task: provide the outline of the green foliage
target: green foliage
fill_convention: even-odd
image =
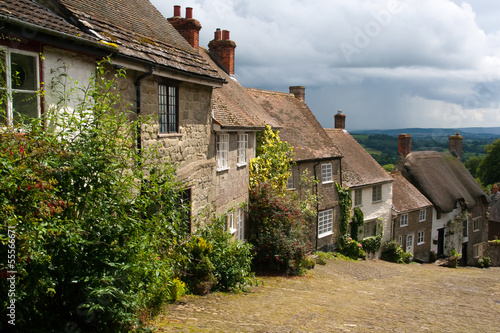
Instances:
[[[325,261],[328,259],[332,259],[334,258],[334,254],[330,252],[326,252],[318,251],[313,254],[317,256],[316,263],[320,265],[326,265],[327,262]]]
[[[386,171],[390,173],[391,172],[394,170],[395,166],[394,164],[384,164],[386,165],[382,165],[383,169]]]
[[[365,250],[367,254],[374,254],[380,249],[382,241],[382,233],[378,235],[364,238],[361,243],[363,245],[363,249]]]
[[[461,259],[462,255],[457,252],[454,248],[449,252],[449,256],[447,260],[447,266],[451,268],[457,268],[458,266],[459,260]]]
[[[268,125],[263,132],[259,132],[257,136],[257,143],[256,158],[252,159],[250,163],[250,188],[254,188],[260,184],[267,183],[279,190],[282,194],[286,193],[286,187],[287,181],[291,174],[290,168],[293,161],[293,156],[292,147],[287,143],[280,140],[278,131],[273,131]]]
[[[393,241],[387,241],[382,244],[382,250],[381,259],[387,261],[397,263],[410,263],[412,256],[411,252],[406,252],[402,249],[400,244],[396,241],[392,240]]]
[[[211,290],[226,291],[235,291],[244,290],[255,281],[251,272],[252,254],[251,255],[252,245],[248,243],[234,240],[232,235],[225,230],[225,220],[222,218],[218,218],[211,224],[197,230],[195,234],[207,241],[211,249],[206,256],[214,266],[213,275],[216,281]]]
[[[478,178],[479,174],[479,166],[484,158],[477,156],[473,156],[465,161],[464,164],[464,165],[472,176],[475,178]]]
[[[496,139],[492,144],[486,146],[485,150],[487,154],[482,160],[477,168],[477,172],[479,177],[484,185],[492,184],[500,180],[500,139]]]
[[[351,238],[356,241],[358,241],[358,238],[359,228],[364,225],[364,215],[362,211],[359,207],[355,207],[354,209],[354,213],[352,217],[351,226]]]
[[[484,256],[478,260],[478,266],[481,268],[489,268],[491,265],[491,258],[487,256]]]
[[[345,241],[345,243],[341,249],[341,253],[346,256],[354,260],[363,259],[367,258],[366,257],[366,253],[363,249],[363,245],[360,243],[348,237]]]
[[[350,188],[343,188],[339,183],[335,183],[339,196],[339,207],[340,211],[339,224],[339,237],[338,242],[341,252],[346,242],[348,235],[348,228],[351,217],[352,198]]]
[[[253,264],[257,270],[286,272],[290,274],[299,275],[305,273],[305,256],[312,251],[308,235],[308,224],[296,202],[282,196],[280,190],[268,184],[261,184],[250,190],[249,219],[249,241],[253,246],[254,259]]]

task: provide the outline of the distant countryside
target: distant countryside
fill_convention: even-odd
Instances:
[[[367,130],[351,131],[352,136],[367,150],[376,161],[388,171],[390,171],[398,161],[398,134],[406,133],[412,135],[412,151],[423,151],[427,150],[442,151],[448,151],[448,136],[458,133],[464,137],[463,144],[463,160],[464,164],[472,175],[482,184],[478,170],[479,165],[486,155],[486,148],[500,138],[500,127],[494,127],[490,128],[482,127],[476,128],[461,128],[455,129],[433,128],[429,129],[417,128],[396,129],[388,130]]]

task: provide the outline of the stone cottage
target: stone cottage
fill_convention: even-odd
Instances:
[[[413,260],[421,262],[428,262],[430,258],[433,208],[432,203],[398,172],[392,172],[391,175],[394,179],[393,188],[393,217],[391,229],[391,238],[398,241],[403,249],[413,254]]]
[[[345,129],[345,123],[346,115],[340,111],[334,116],[335,122],[335,129],[324,129],[330,137],[333,143],[339,150],[343,156],[342,163],[342,185],[351,189],[353,208],[359,207],[364,215],[364,226],[359,232],[360,239],[378,234],[383,233],[383,241],[389,240],[391,234],[392,220],[392,206],[393,194],[392,185],[394,181],[390,174],[383,169],[373,158]]]
[[[192,217],[213,215],[216,198],[216,175],[217,166],[211,105],[213,89],[221,87],[226,82],[212,66],[172,26],[148,0],[140,0],[132,2],[123,0],[106,1],[68,0],[38,1],[18,0],[5,0],[0,3],[0,55],[5,58],[8,66],[16,61],[29,76],[30,83],[22,92],[31,95],[38,89],[40,81],[51,82],[51,70],[66,64],[68,76],[84,84],[94,72],[96,61],[107,56],[111,58],[110,75],[113,75],[113,67],[126,68],[127,78],[118,80],[118,88],[124,100],[137,115],[157,119],[152,128],[142,127],[136,145],[139,151],[152,144],[159,145],[166,162],[177,164],[178,177],[188,186],[183,198],[190,203]],[[29,105],[13,105],[18,111],[38,118],[52,102],[54,93],[48,87],[44,100],[34,99]]]
[[[460,142],[458,144],[453,140],[461,140],[461,136],[452,136],[450,145],[452,152],[420,151],[411,152],[411,134],[402,134],[398,136],[399,143],[398,150],[401,157],[394,171],[398,171],[413,185],[433,204],[431,240],[431,249],[439,256],[449,255],[451,250],[455,250],[462,255],[462,264],[473,265],[484,255],[487,248],[488,226],[486,215],[488,200],[484,192],[460,161],[462,154]]]
[[[288,93],[246,88],[247,92],[257,103],[261,107],[257,116],[274,129],[278,129],[280,139],[292,145],[295,155],[294,160],[295,164],[292,169],[292,176],[288,182],[288,190],[297,192],[300,196],[306,189],[319,196],[321,200],[315,209],[318,213],[317,217],[311,221],[310,230],[311,243],[315,249],[332,250],[336,245],[339,234],[339,220],[338,193],[335,186],[335,182],[341,182],[341,153],[334,145],[305,102],[305,86],[291,86]],[[301,184],[300,179],[304,172],[318,180],[318,184]]]
[[[199,46],[199,39],[198,32],[201,28],[199,22],[192,18],[192,8],[186,8],[186,17],[181,17],[181,11],[180,6],[174,6],[174,16],[167,20],[172,24],[198,52],[201,56],[227,83],[222,86],[213,89],[211,106],[212,112],[211,143],[214,147],[216,158],[216,167],[214,171],[215,187],[215,214],[227,217],[227,230],[234,234],[235,238],[242,240],[246,238],[246,212],[245,207],[249,199],[249,164],[251,159],[255,157],[256,132],[265,128],[265,123],[256,116],[260,113],[260,107],[249,95],[234,77],[234,64],[236,43],[230,39],[230,31],[217,29],[214,34],[214,39],[210,41],[208,50]]]

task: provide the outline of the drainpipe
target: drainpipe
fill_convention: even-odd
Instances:
[[[316,223],[316,228],[315,235],[316,233],[315,246],[315,251],[318,251],[318,243],[319,237],[318,239],[319,219],[319,215],[318,217],[319,209],[319,201],[317,201],[317,205],[316,210],[317,210]],[[321,162],[317,162],[313,167],[314,173],[314,178],[317,182],[317,173],[316,168],[320,163]],[[316,190],[316,197],[318,198],[319,193],[318,182],[315,184]]]
[[[154,69],[154,65],[150,65],[149,67],[148,65],[148,72],[143,74],[136,78],[135,82],[134,83],[136,90],[136,113],[139,118],[141,111],[141,81],[145,78],[152,75]],[[141,123],[142,122],[138,121],[136,131],[138,132],[136,133],[137,139],[137,148],[138,156],[142,158],[142,146],[141,127]],[[139,160],[139,165],[141,165],[143,161]]]

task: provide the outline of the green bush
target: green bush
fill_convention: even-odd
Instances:
[[[326,265],[327,261],[325,260],[329,259],[333,259],[334,258],[334,254],[330,252],[326,252],[318,251],[313,254],[317,256],[316,261],[316,263],[320,265]]]
[[[249,217],[249,241],[253,246],[254,259],[253,266],[256,270],[267,271],[276,271],[291,274],[303,274],[306,255],[312,252],[309,240],[307,222],[302,216],[300,209],[296,207],[295,202],[280,195],[278,190],[267,184],[263,184],[253,188],[250,192]]]
[[[491,266],[491,258],[487,256],[484,256],[478,260],[478,266],[482,268],[487,268]]]
[[[376,235],[378,236],[373,236],[364,238],[361,243],[363,245],[363,249],[369,254],[374,254],[380,249],[382,240],[382,235]]]
[[[412,256],[411,252],[405,252],[400,246],[399,242],[393,240],[391,241],[387,241],[382,244],[382,250],[381,259],[387,261],[397,263],[410,263]]]
[[[367,258],[366,257],[366,253],[363,249],[363,245],[360,243],[350,238],[347,238],[347,239],[343,245],[340,249],[340,253],[354,260],[363,259]]]

